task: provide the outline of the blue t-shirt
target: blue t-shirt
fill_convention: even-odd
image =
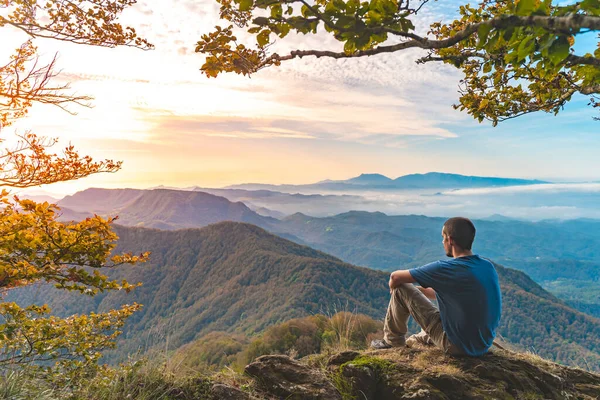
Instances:
[[[501,314],[501,295],[497,273],[492,263],[475,255],[442,260],[431,263],[424,266],[409,270],[412,277],[423,287],[432,287],[435,291],[439,306],[443,328],[452,343],[463,350],[466,355],[478,356],[486,353],[491,346],[495,337]]]

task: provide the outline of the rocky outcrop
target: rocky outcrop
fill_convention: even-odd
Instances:
[[[544,399],[561,400],[568,399],[591,400],[600,398],[600,375],[552,363],[532,355],[496,350],[480,358],[463,358],[451,357],[436,349],[422,349],[402,348],[367,352],[346,352],[334,355],[327,360],[324,355],[314,356],[307,360],[298,361],[282,355],[262,356],[246,367],[246,374],[253,378],[254,388],[252,395],[246,398],[306,400],[335,400],[339,399],[394,400],[409,399],[432,400],[475,400],[498,399],[507,400]]]
[[[234,387],[228,385],[222,384],[216,384],[211,387],[210,394],[213,400],[249,400],[251,399],[250,395]]]
[[[286,356],[280,355],[261,356],[245,368],[246,373],[256,379],[258,386],[270,394],[291,400],[342,400],[342,397],[336,388],[327,378],[324,372],[316,369],[312,369]]]

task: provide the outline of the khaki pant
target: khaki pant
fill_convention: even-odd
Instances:
[[[407,323],[410,315],[421,327],[423,331],[414,338],[420,342],[425,344],[431,342],[448,354],[455,355],[463,355],[464,353],[449,341],[446,334],[443,329],[439,311],[425,295],[417,288],[411,284],[401,284],[398,288],[394,289],[391,294],[391,299],[388,308],[384,324],[384,340],[393,346],[401,346],[405,344],[405,336],[407,332]]]

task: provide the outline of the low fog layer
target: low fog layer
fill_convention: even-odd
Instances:
[[[448,190],[414,190],[349,192],[345,193],[337,192],[321,193],[325,196],[294,196],[294,201],[290,201],[290,197],[275,197],[255,198],[234,195],[236,201],[243,201],[251,207],[257,209],[262,207],[288,215],[298,212],[314,216],[329,216],[353,210],[369,211],[373,212],[378,211],[391,215],[415,214],[442,217],[459,214],[475,218],[482,218],[503,216],[511,218],[536,221],[546,219],[600,218],[600,183],[579,183],[575,184],[547,184],[507,187]],[[225,190],[218,194],[231,199]]]

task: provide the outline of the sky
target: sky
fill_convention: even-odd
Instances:
[[[73,92],[94,96],[93,108],[73,107],[74,116],[49,106],[35,106],[28,117],[0,133],[9,144],[12,133],[31,130],[42,136],[58,137],[61,145],[73,144],[83,154],[124,161],[122,170],[113,174],[101,174],[79,181],[42,187],[48,192],[66,194],[88,187],[120,187],[189,186],[218,187],[245,182],[303,184],[329,179],[345,179],[364,173],[381,173],[392,178],[411,173],[438,171],[470,175],[533,178],[562,182],[600,180],[600,158],[596,157],[600,142],[600,125],[591,118],[598,113],[586,106],[587,98],[577,97],[558,115],[534,114],[507,121],[494,128],[489,122],[479,123],[466,114],[451,109],[457,99],[458,69],[439,64],[416,65],[414,61],[421,53],[417,50],[358,59],[342,60],[306,58],[285,63],[281,67],[262,70],[250,78],[229,74],[210,79],[200,73],[203,56],[193,52],[196,41],[218,23],[218,4],[213,0],[175,0],[167,2],[142,0],[123,14],[122,23],[134,26],[139,34],[155,44],[153,52],[130,48],[106,49],[41,40],[36,42],[44,60],[58,53],[61,82],[70,82]],[[340,45],[326,35],[311,36],[291,35],[272,46],[280,54],[293,49],[340,49]],[[432,2],[420,16],[416,29],[423,33],[431,22],[447,20],[457,10],[459,2]],[[3,27],[0,55],[6,58],[25,38],[18,32]],[[595,46],[596,36],[578,37],[577,47],[588,51]],[[253,41],[240,35],[247,44]]]

